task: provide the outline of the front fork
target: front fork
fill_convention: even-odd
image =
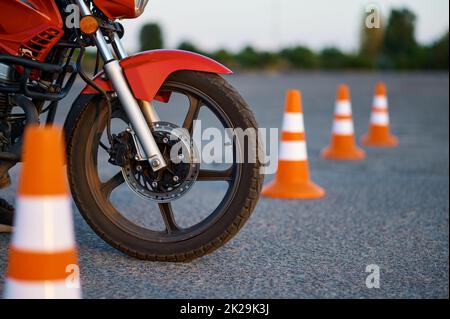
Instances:
[[[142,147],[145,156],[154,172],[168,166],[162,155],[150,129],[154,122],[160,121],[150,102],[146,101],[137,101],[134,96],[127,82],[119,62],[114,56],[109,47],[102,32],[99,28],[93,37],[104,63],[105,72],[109,79],[131,123],[133,129],[137,136],[139,143]],[[112,41],[112,45],[118,58],[123,59],[127,57],[127,54],[123,47],[116,33]],[[92,15],[90,9],[83,0],[77,0],[82,16]]]

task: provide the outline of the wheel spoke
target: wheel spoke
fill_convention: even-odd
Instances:
[[[101,189],[101,191],[107,199],[111,195],[112,191],[123,183],[124,183],[124,178],[122,174],[122,172],[119,172],[106,182],[102,184]]]
[[[109,152],[109,148],[102,142],[100,140],[99,145],[99,146],[107,152]]]
[[[188,96],[190,105],[189,104],[189,109],[183,124],[183,128],[188,130],[191,135],[192,135],[194,127],[194,122],[198,117],[199,112],[202,105],[200,99],[196,98],[191,95]]]
[[[233,168],[232,167],[226,170],[200,170],[197,180],[198,181],[225,181],[230,182],[232,179],[233,172]]]
[[[160,205],[159,203],[159,208],[166,227],[166,231],[170,234],[180,230],[180,229],[176,222],[173,214],[172,205],[169,203],[161,203]]]

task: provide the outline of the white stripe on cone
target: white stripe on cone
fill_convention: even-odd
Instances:
[[[19,195],[17,199],[17,213],[15,217],[15,229],[19,230],[14,233],[12,240],[12,246],[18,249],[35,252],[49,252],[66,251],[75,247],[75,242],[73,232],[73,223],[71,209],[71,202],[69,196],[44,196],[40,197],[24,196]]]
[[[79,280],[69,282],[67,281],[55,281],[35,282],[15,280],[8,278],[6,281],[4,297],[8,299],[20,299],[24,298],[31,299],[81,299],[81,292]]]
[[[306,142],[304,141],[282,141],[280,147],[279,159],[281,160],[288,161],[306,161],[308,157],[307,155],[307,151]]]
[[[333,134],[336,135],[345,135],[345,136],[354,134],[354,128],[353,121],[349,119],[341,120],[339,119],[335,119],[333,123]]]
[[[299,113],[286,113],[284,114],[283,125],[283,130],[284,132],[293,133],[303,133],[304,131],[304,121],[303,114]]]
[[[338,101],[336,102],[335,115],[344,116],[351,116],[352,114],[352,109],[351,102],[349,101]]]
[[[371,124],[381,126],[388,126],[389,124],[389,114],[386,112],[372,112],[371,117]]]
[[[384,96],[375,96],[374,99],[373,103],[373,107],[377,109],[384,110],[388,109],[388,101],[386,97]]]

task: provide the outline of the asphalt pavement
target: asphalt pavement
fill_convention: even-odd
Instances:
[[[312,179],[327,190],[326,199],[314,201],[285,201],[261,199],[247,225],[231,242],[212,254],[188,264],[155,263],[136,260],[117,251],[101,240],[87,225],[74,207],[75,223],[84,298],[449,298],[449,77],[448,73],[298,73],[292,74],[238,74],[228,78],[251,106],[261,127],[280,127],[283,113],[284,95],[286,88],[302,89]],[[397,149],[367,149],[367,159],[360,162],[330,162],[319,159],[320,150],[327,145],[330,135],[336,85],[347,82],[351,88],[356,131],[359,138],[367,129],[374,84],[383,79],[388,85],[393,133],[399,137],[400,145]],[[197,200],[186,206],[188,216],[195,216],[200,207],[210,207],[210,197],[218,188],[199,189]],[[380,267],[380,289],[366,288],[366,267],[372,263]],[[0,294],[2,293],[9,234],[0,234]],[[117,200],[139,212],[142,202],[120,196]],[[2,197],[14,202],[15,181],[12,187],[1,192]],[[57,117],[61,123],[73,94],[61,107]],[[13,179],[17,176],[19,166],[13,169]]]

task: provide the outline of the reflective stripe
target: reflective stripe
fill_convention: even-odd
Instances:
[[[307,160],[308,156],[307,155],[307,151],[306,142],[304,141],[290,141],[288,142],[281,142],[280,148],[279,157],[280,160],[291,161],[303,161]]]
[[[350,101],[337,101],[336,105],[335,114],[335,115],[342,116],[348,116],[352,115],[352,107]]]
[[[79,287],[79,279],[70,282],[73,286],[69,287],[64,280],[54,281],[34,282],[32,283],[28,282],[10,279],[8,278],[5,283],[5,288],[4,297],[8,299],[81,299],[81,290]]]
[[[73,223],[71,209],[71,201],[69,197],[65,196],[46,196],[40,197],[18,196],[16,213],[14,223],[16,231],[13,235],[12,241],[12,245],[17,249],[34,252],[38,252],[42,253],[47,252],[64,251],[69,250],[76,246],[73,233]]]
[[[305,133],[294,133],[282,132],[282,141],[304,141],[305,139]]]
[[[335,120],[333,124],[333,134],[338,135],[353,135],[354,133],[354,128],[353,121],[351,120]]]
[[[74,249],[62,252],[41,253],[19,250],[12,246],[9,251],[9,263],[6,277],[19,280],[34,281],[59,280],[65,279],[68,275],[66,271],[68,266],[77,264],[76,253]]]
[[[373,107],[377,109],[381,109],[384,110],[388,108],[388,102],[386,97],[384,96],[375,96],[374,99],[373,103]]]
[[[389,125],[389,114],[386,112],[372,112],[370,123],[376,125],[385,126]]]
[[[304,131],[304,121],[303,114],[299,113],[286,113],[284,114],[283,125],[283,130],[284,132],[295,133],[303,133]]]
[[[334,118],[336,120],[351,120],[353,119],[352,115],[342,116],[344,115],[335,115]]]

